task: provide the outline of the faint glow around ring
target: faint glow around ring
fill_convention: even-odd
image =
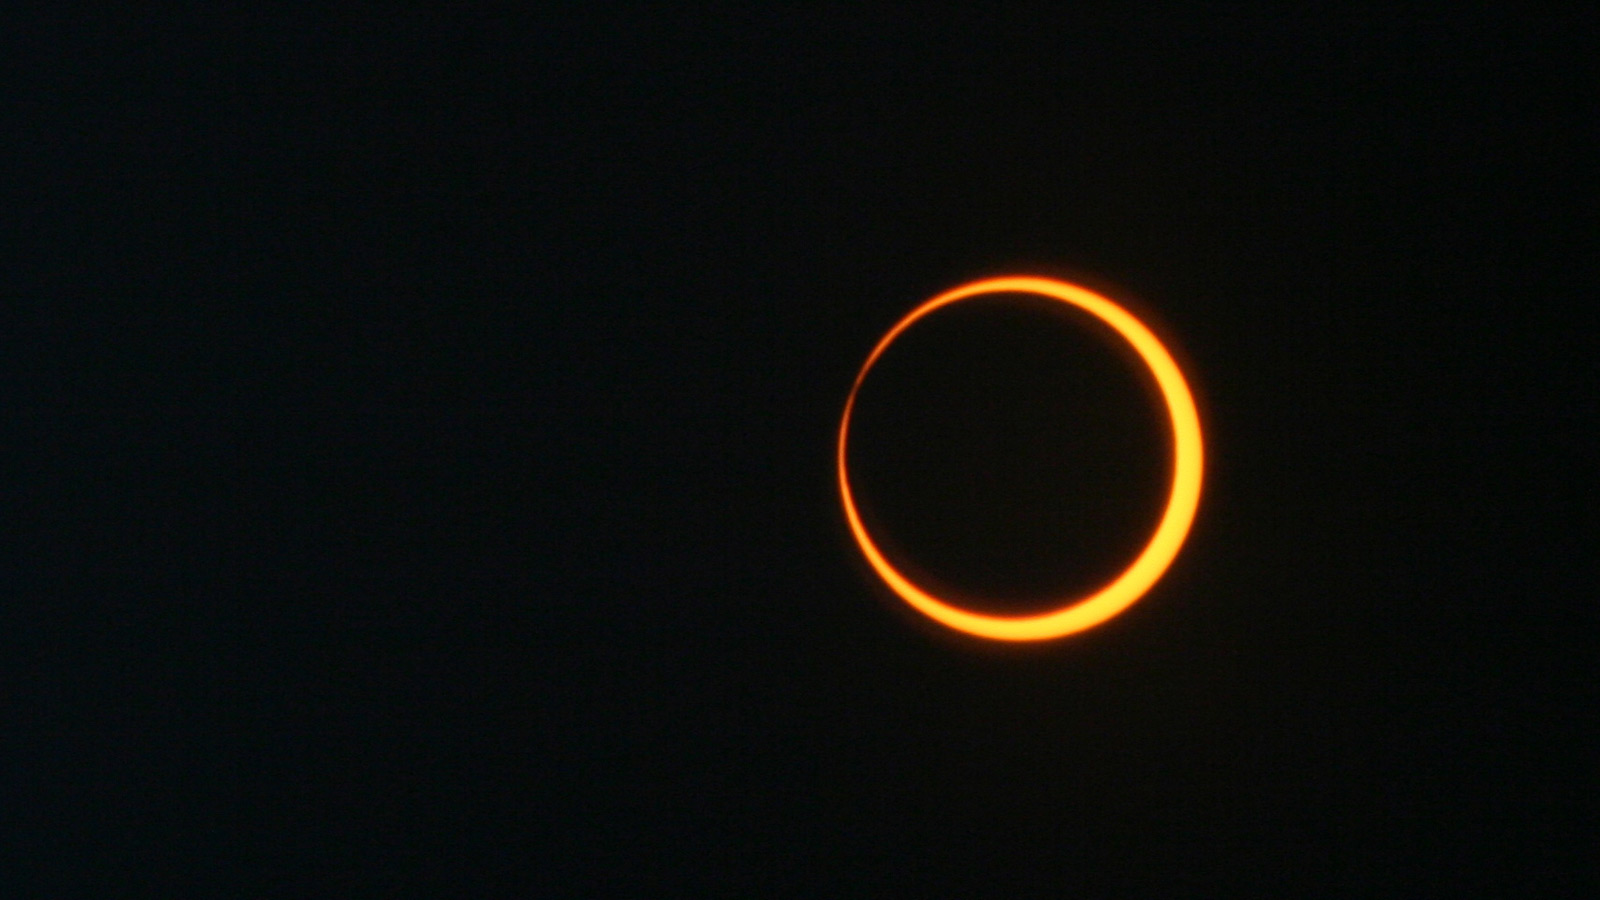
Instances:
[[[1198,414],[1188,384],[1169,352],[1142,322],[1113,301],[1078,285],[1040,277],[1012,276],[977,281],[954,288],[919,305],[890,329],[868,356],[852,386],[839,428],[837,454],[839,487],[848,524],[867,561],[889,587],[915,609],[946,626],[980,637],[1011,641],[1045,640],[1071,634],[1104,622],[1132,605],[1155,584],[1177,555],[1197,511],[1202,479],[1203,451]],[[1154,375],[1171,420],[1174,443],[1172,486],[1164,513],[1151,538],[1134,562],[1110,583],[1086,597],[1065,600],[1058,608],[1038,615],[1002,616],[979,614],[954,605],[917,586],[888,562],[864,527],[853,497],[845,458],[853,405],[867,374],[889,345],[912,324],[941,307],[982,294],[1017,292],[1039,295],[1083,309],[1108,324],[1132,345]]]

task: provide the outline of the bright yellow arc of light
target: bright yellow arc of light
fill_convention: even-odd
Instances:
[[[869,563],[890,588],[914,608],[946,626],[981,637],[1012,641],[1044,640],[1064,636],[1102,623],[1132,605],[1159,579],[1176,556],[1190,528],[1198,506],[1203,471],[1203,447],[1197,410],[1186,380],[1169,352],[1142,322],[1113,301],[1077,285],[1041,277],[1015,276],[982,280],[959,286],[928,300],[900,320],[877,344],[858,373],[846,403],[838,435],[837,461],[839,485],[849,526]],[[1099,591],[1043,614],[1015,617],[984,615],[956,607],[919,588],[888,562],[865,529],[853,499],[846,463],[848,433],[855,399],[868,372],[890,344],[913,323],[941,307],[982,294],[1020,292],[1040,295],[1081,308],[1107,323],[1132,345],[1155,376],[1170,415],[1174,440],[1172,487],[1163,517],[1146,547],[1125,571]]]

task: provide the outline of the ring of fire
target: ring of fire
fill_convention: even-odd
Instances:
[[[1113,301],[1078,285],[1039,277],[1015,276],[980,280],[957,287],[922,303],[898,322],[875,346],[857,375],[846,402],[838,434],[837,465],[840,492],[849,527],[869,564],[890,588],[916,610],[949,627],[983,638],[1013,641],[1033,641],[1060,637],[1100,624],[1131,606],[1159,579],[1176,556],[1190,528],[1198,506],[1203,470],[1203,447],[1197,410],[1186,379],[1168,351],[1142,322]],[[1163,515],[1150,540],[1131,565],[1110,583],[1083,598],[1070,601],[1046,613],[1024,616],[984,615],[957,607],[919,588],[889,563],[868,533],[857,510],[850,485],[846,460],[849,429],[856,397],[869,371],[891,343],[912,324],[941,307],[980,295],[1004,292],[1031,293],[1075,306],[1099,318],[1130,343],[1154,375],[1170,415],[1174,444],[1172,486]]]

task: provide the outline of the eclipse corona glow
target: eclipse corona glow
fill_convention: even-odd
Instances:
[[[883,581],[913,608],[944,625],[979,637],[1010,641],[1035,641],[1062,637],[1100,624],[1131,606],[1152,587],[1173,561],[1186,537],[1197,510],[1202,481],[1203,449],[1198,413],[1185,377],[1169,352],[1143,323],[1116,303],[1084,287],[1056,280],[1029,276],[1009,276],[976,281],[951,289],[922,303],[893,326],[868,355],[849,393],[838,433],[837,470],[843,505],[850,529],[866,559]],[[985,294],[1016,292],[1038,295],[1082,309],[1106,323],[1131,345],[1154,375],[1169,414],[1174,442],[1172,483],[1165,511],[1150,540],[1130,566],[1104,587],[1082,598],[1067,598],[1056,609],[1037,615],[999,617],[965,610],[919,587],[892,566],[879,549],[862,522],[851,491],[846,457],[850,424],[856,396],[873,365],[898,336],[917,321],[944,306]]]

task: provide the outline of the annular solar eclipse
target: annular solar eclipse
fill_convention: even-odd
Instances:
[[[1133,605],[1160,579],[1180,550],[1193,521],[1200,496],[1204,455],[1198,413],[1186,379],[1168,350],[1141,321],[1118,304],[1089,289],[1063,281],[1031,276],[1008,276],[975,281],[954,288],[925,301],[896,323],[874,347],[859,371],[847,399],[838,432],[837,461],[839,488],[849,528],[870,566],[891,590],[917,611],[946,626],[978,637],[1007,641],[1041,641],[1064,636],[1098,625]],[[1173,441],[1171,486],[1163,515],[1146,545],[1133,562],[1110,582],[1087,596],[1063,598],[1055,608],[1036,615],[1006,616],[982,614],[960,607],[914,583],[889,562],[866,529],[852,493],[847,458],[851,418],[858,391],[877,360],[905,330],[937,309],[968,299],[995,293],[1029,293],[1074,306],[1102,320],[1130,344],[1154,376],[1171,422]]]

